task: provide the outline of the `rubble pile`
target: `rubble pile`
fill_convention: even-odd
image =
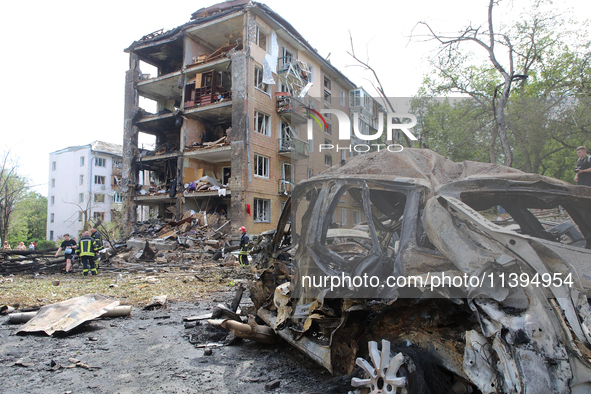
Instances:
[[[141,270],[152,269],[156,270],[185,269],[196,266],[210,267],[220,265],[229,267],[238,266],[237,260],[230,252],[239,248],[231,243],[231,238],[228,234],[230,230],[230,222],[225,215],[218,213],[208,214],[201,212],[187,211],[179,221],[165,222],[153,220],[136,224],[131,238],[117,248],[113,248],[107,252],[109,261],[104,268],[108,270]]]

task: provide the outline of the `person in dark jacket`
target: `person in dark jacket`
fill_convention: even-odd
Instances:
[[[587,154],[587,150],[585,146],[580,146],[575,150],[579,158],[576,165],[575,171],[576,175],[574,179],[577,183],[579,185],[591,186],[591,157]]]
[[[90,233],[91,231],[91,236],[94,240],[96,245],[96,248],[97,252],[94,258],[94,264],[97,271],[98,272],[100,260],[100,257],[98,253],[100,250],[104,249],[103,240],[102,241],[102,236],[99,231],[98,232],[95,228],[91,228]]]
[[[248,254],[248,250],[249,238],[246,232],[246,229],[244,226],[240,227],[241,235],[240,242],[239,257],[239,261],[241,266],[245,265],[249,265]]]
[[[64,234],[64,241],[62,242],[55,255],[56,258],[59,252],[63,249],[65,252],[66,265],[65,272],[68,273],[72,272],[72,259],[76,251],[77,244],[75,240],[70,238],[69,234]]]
[[[89,232],[85,231],[80,239],[78,243],[78,247],[76,250],[76,254],[80,256],[83,266],[83,275],[87,277],[89,270],[92,275],[97,275],[97,271],[94,262],[94,257],[96,253],[96,247],[95,240],[91,237]]]

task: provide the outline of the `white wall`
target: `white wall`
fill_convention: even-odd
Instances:
[[[47,233],[47,239],[50,239],[53,230],[53,241],[67,233],[77,238],[84,225],[84,221],[79,221],[79,212],[90,207],[89,219],[93,218],[93,212],[105,212],[105,221],[111,221],[110,209],[113,192],[112,187],[112,174],[113,158],[109,155],[104,153],[91,151],[90,146],[86,145],[68,150],[54,152],[50,154],[49,161]],[[95,175],[105,177],[105,185],[96,185],[93,180]],[[105,158],[105,167],[96,167],[94,157]],[[94,194],[106,194],[104,203],[94,202]],[[79,202],[79,194],[83,194],[84,199],[82,203]],[[80,157],[84,157],[84,165],[80,166]],[[52,162],[56,162],[56,169],[52,171]],[[83,175],[83,183],[80,185],[80,175]],[[53,178],[56,186],[52,187]],[[51,222],[52,213],[55,219]],[[54,204],[52,205],[52,197],[54,197]]]

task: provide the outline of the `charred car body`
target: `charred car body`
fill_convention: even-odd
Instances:
[[[381,152],[356,157],[296,186],[292,195],[292,210],[287,204],[276,232],[262,238],[252,252],[261,279],[249,289],[260,318],[281,336],[335,375],[357,374],[351,383],[375,393],[468,393],[591,393],[591,311],[587,299],[591,290],[591,188],[575,186],[548,177],[524,173],[503,166],[472,162],[454,163],[428,150],[406,149],[401,153]],[[503,206],[513,220],[498,222],[485,218],[494,214],[497,206]],[[352,213],[353,221],[346,220],[346,213]]]

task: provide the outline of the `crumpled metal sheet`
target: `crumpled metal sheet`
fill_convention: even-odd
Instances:
[[[64,333],[70,331],[83,323],[94,319],[100,316],[119,305],[119,301],[113,299],[99,294],[89,294],[46,306],[42,307],[34,318],[30,320],[20,328],[17,334],[41,332],[44,332],[48,335],[52,335],[57,332]]]

